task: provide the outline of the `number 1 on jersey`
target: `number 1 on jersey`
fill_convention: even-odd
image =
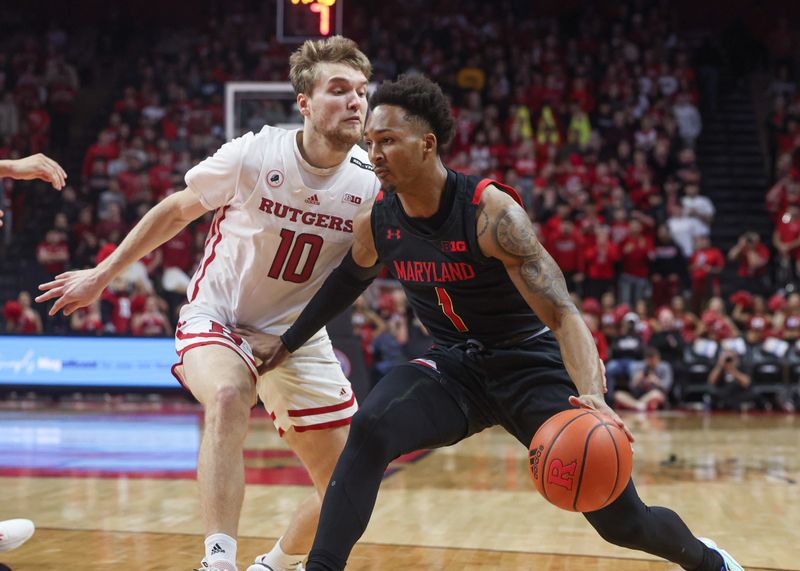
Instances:
[[[438,303],[442,309],[443,312],[453,324],[457,331],[462,332],[467,332],[468,328],[460,316],[455,313],[452,300],[446,290],[440,287],[435,287]]]

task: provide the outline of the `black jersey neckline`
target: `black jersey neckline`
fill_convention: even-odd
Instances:
[[[401,225],[411,232],[425,238],[435,238],[447,232],[449,228],[459,217],[453,214],[457,211],[455,206],[458,187],[457,182],[457,173],[447,168],[447,175],[438,210],[432,217],[411,217],[407,215],[402,207],[399,197],[395,194],[392,206]]]

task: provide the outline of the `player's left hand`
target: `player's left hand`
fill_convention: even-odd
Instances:
[[[577,397],[573,396],[569,397],[569,402],[573,407],[594,410],[611,418],[617,425],[620,429],[624,431],[630,442],[634,442],[635,439],[632,433],[627,427],[620,417],[608,406],[602,396],[591,394],[581,395]]]
[[[11,176],[16,179],[23,180],[40,179],[50,183],[55,190],[61,190],[65,185],[67,175],[62,167],[54,160],[41,153],[40,153],[14,161],[11,166],[12,172]]]
[[[246,325],[238,325],[232,328],[233,333],[238,335],[248,342],[255,357],[261,361],[257,368],[258,374],[263,374],[275,368],[288,358],[289,352],[283,344],[280,337],[268,334]]]

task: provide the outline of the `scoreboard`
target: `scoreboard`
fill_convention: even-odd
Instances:
[[[325,38],[342,33],[342,12],[344,0],[278,0],[277,23],[277,38],[282,43],[300,43],[308,39],[314,39]]]

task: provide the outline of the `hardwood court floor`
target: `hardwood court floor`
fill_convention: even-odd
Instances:
[[[108,410],[0,410],[0,485],[5,493],[0,518],[29,517],[39,526],[34,538],[17,550],[0,554],[0,561],[15,571],[62,569],[89,571],[126,568],[187,571],[198,563],[203,538],[192,474],[202,419],[195,408],[166,411],[112,408]],[[534,492],[527,474],[524,450],[501,430],[490,430],[448,449],[423,454],[392,466],[386,476],[371,525],[352,555],[348,569],[368,571],[403,569],[450,570],[513,570],[662,571],[679,569],[645,554],[620,549],[602,542],[581,516],[552,508]],[[710,536],[735,555],[748,571],[771,570],[800,571],[800,435],[799,416],[710,416],[679,414],[627,416],[626,420],[636,434],[634,479],[645,502],[675,508],[697,534]],[[311,492],[306,476],[263,415],[255,415],[246,445],[248,488],[240,527],[239,566],[244,571],[252,557],[272,546],[297,502]]]

